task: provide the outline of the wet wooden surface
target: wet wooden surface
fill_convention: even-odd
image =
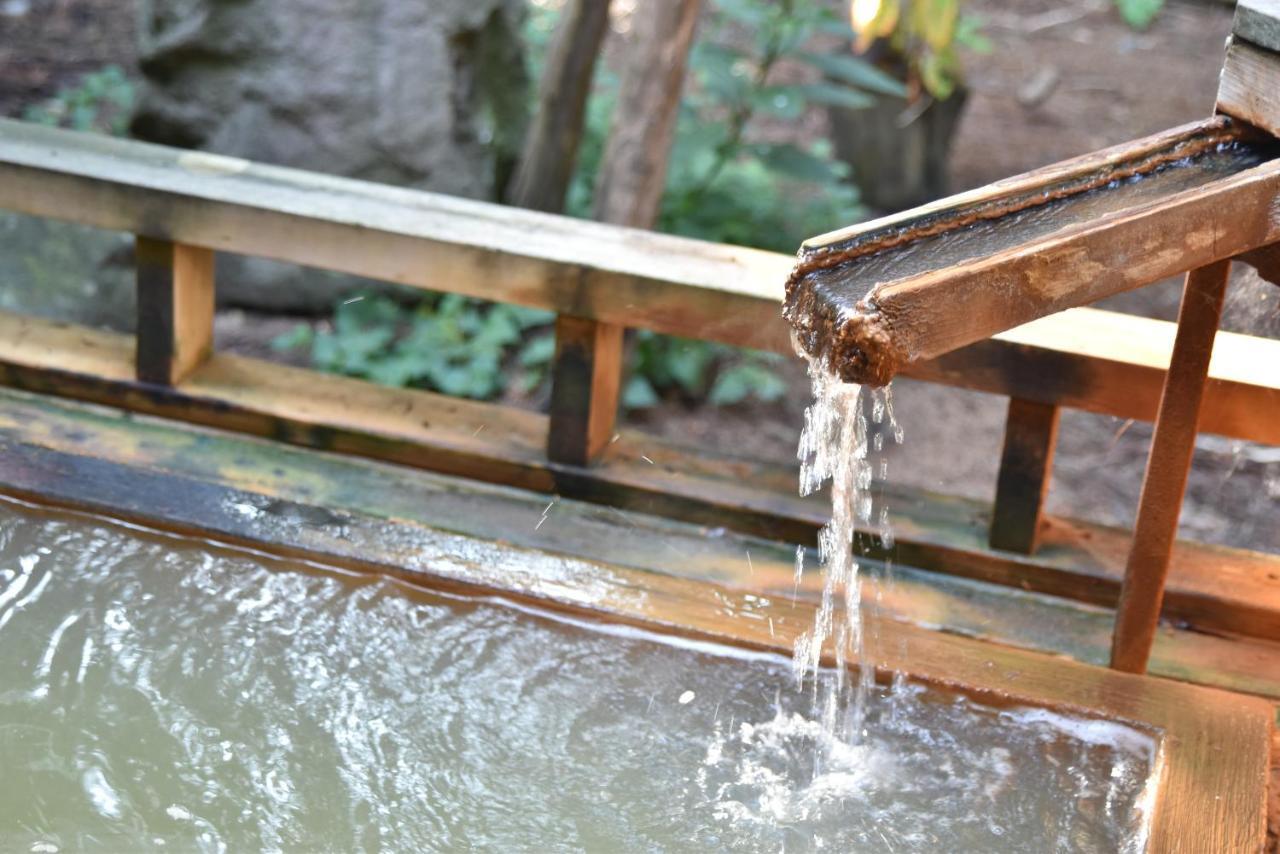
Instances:
[[[1231,139],[1212,120],[1163,152],[1152,156],[1150,139],[1131,142],[1134,153],[1096,175],[1078,172],[1086,166],[1059,168],[1073,177],[1066,181],[1054,177],[1035,185],[1034,175],[978,190],[978,197],[964,195],[913,211],[888,225],[881,221],[808,241],[788,283],[787,312],[810,352],[824,355],[847,381],[883,384],[908,360],[933,358],[1043,316],[1082,305],[1280,240],[1280,221],[1273,213],[1280,190],[1280,159],[1221,174],[1211,169],[1189,187],[1174,183],[1155,197],[1139,193],[1134,200],[1085,215],[1052,216],[1052,205],[1083,197],[1080,186],[1094,190],[1092,206],[1114,193],[1117,200],[1143,183],[1125,180],[1131,172],[1143,175],[1152,161],[1162,168],[1142,180],[1152,182],[1196,166],[1175,165],[1188,150],[1215,158],[1218,142]],[[974,234],[977,222],[990,231],[968,255],[933,265],[907,261],[912,257],[935,256],[947,237]],[[1013,242],[997,240],[998,235],[1021,234],[1013,219],[1040,205],[1051,228]],[[859,272],[865,258],[876,272]],[[858,304],[873,304],[874,311],[853,309]]]
[[[326,466],[386,467],[201,431],[128,420],[101,410],[10,395],[0,410],[10,421],[0,432],[0,483],[5,491],[176,531],[360,571],[391,574],[428,587],[472,595],[497,595],[558,611],[700,639],[789,654],[794,639],[813,619],[813,606],[719,585],[502,543],[396,515],[385,507],[357,509],[328,500],[348,489]],[[1161,739],[1164,774],[1157,801],[1151,850],[1251,850],[1260,844],[1265,820],[1264,801],[1273,705],[1237,695],[1121,673],[923,629],[874,615],[868,623],[872,661],[882,675],[897,669],[914,679],[973,694],[995,703],[1042,705],[1152,728]],[[262,466],[252,455],[280,452],[273,466]],[[55,443],[81,443],[82,454],[52,448]],[[20,440],[23,432],[44,434],[44,444]],[[396,494],[396,479],[383,479],[381,492]],[[183,452],[179,434],[203,452]],[[42,408],[46,414],[40,427],[28,416]],[[403,478],[431,481],[432,476],[405,472]],[[217,468],[218,475],[208,478],[198,467]],[[470,486],[455,480],[452,489],[466,493]],[[271,481],[285,493],[274,493],[262,480]],[[214,453],[221,441],[230,454]],[[79,417],[56,418],[79,409]],[[435,485],[448,493],[444,478]]]
[[[0,384],[63,395],[344,453],[352,453],[480,480],[584,499],[629,511],[634,510],[796,542],[811,542],[830,512],[823,496],[798,497],[795,468],[700,449],[688,449],[625,430],[597,465],[589,469],[550,463],[543,456],[548,419],[537,414],[417,391],[386,388],[359,381],[217,353],[177,390],[141,385],[132,380],[132,345],[130,337],[35,319],[0,315]],[[1034,557],[988,548],[989,505],[930,493],[889,488],[897,534],[896,559],[902,563],[1108,606],[1115,604],[1129,541],[1128,532],[1052,518],[1044,522],[1041,546]],[[1207,630],[1280,640],[1280,557],[1181,541],[1175,550],[1164,615]]]

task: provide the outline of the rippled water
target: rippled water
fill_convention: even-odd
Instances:
[[[794,690],[788,661],[707,647],[675,646],[632,631],[595,631],[492,603],[431,597],[390,582],[325,574],[176,540],[163,540],[73,517],[46,516],[0,506],[0,850],[190,850],[657,851],[872,851],[1115,850],[1141,841],[1131,833],[1151,762],[1151,741],[1118,725],[1066,720],[1039,711],[998,711],[918,688],[871,696],[866,737],[858,746],[826,745],[829,762],[816,776],[812,761],[827,734],[807,716],[808,698]]]

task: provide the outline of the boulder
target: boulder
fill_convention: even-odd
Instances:
[[[523,0],[143,0],[141,66],[146,83],[130,128],[137,138],[304,169],[482,199],[494,199],[516,154],[525,118],[527,81],[519,32],[524,6]],[[225,304],[299,312],[324,311],[343,293],[366,284],[356,279],[230,255],[219,258],[219,301]]]

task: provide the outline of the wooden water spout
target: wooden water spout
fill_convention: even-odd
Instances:
[[[918,209],[805,241],[786,287],[785,313],[800,347],[848,382],[884,385],[909,363],[937,358],[1027,322],[1187,272],[1176,340],[1166,377],[1118,609],[1110,665],[1131,672],[1145,672],[1159,617],[1231,260],[1252,264],[1267,281],[1280,282],[1280,0],[1242,0],[1238,7],[1218,94],[1217,116],[1019,176]],[[1013,400],[991,531],[991,545],[999,550],[1035,551],[1057,424],[1056,407]]]

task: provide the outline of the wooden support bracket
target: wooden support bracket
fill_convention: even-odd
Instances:
[[[1045,500],[1051,476],[1059,419],[1059,407],[1049,404],[1010,398],[1003,449],[992,516],[989,541],[992,548],[1028,554],[1033,554],[1038,545]]]
[[[137,343],[136,370],[139,381],[172,386],[178,384],[206,359],[212,350],[214,303],[214,253],[208,249],[138,236],[135,245],[137,288]]]
[[[1125,672],[1145,673],[1158,622],[1192,456],[1207,375],[1230,270],[1230,261],[1221,261],[1188,272],[1180,309],[1177,333],[1155,427],[1117,613],[1110,666]]]
[[[555,325],[556,349],[552,369],[552,394],[547,449],[548,458],[554,462],[583,466],[590,464],[609,443],[614,433],[622,369],[624,327],[573,316],[560,315]]]

